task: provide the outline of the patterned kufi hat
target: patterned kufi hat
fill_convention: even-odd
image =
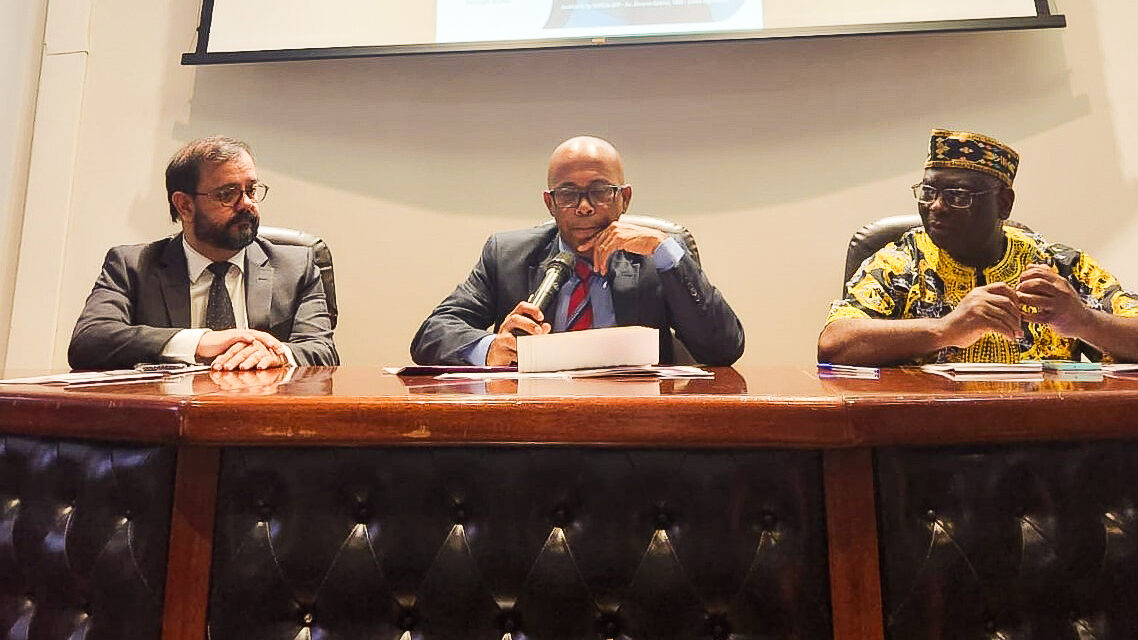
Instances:
[[[1008,188],[1012,185],[1019,163],[1019,154],[1003,143],[993,138],[972,132],[935,129],[931,132],[929,155],[923,167],[928,168],[961,168],[981,172],[999,178]]]

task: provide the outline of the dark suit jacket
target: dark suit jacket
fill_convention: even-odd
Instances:
[[[189,280],[181,233],[149,244],[113,247],[107,254],[101,272],[75,326],[68,351],[69,364],[75,369],[101,369],[128,368],[139,362],[156,362],[164,346],[180,329],[190,328]],[[245,266],[246,309],[250,328],[265,331],[289,345],[299,365],[338,365],[323,287],[309,247],[276,245],[259,238],[246,249]]]
[[[744,346],[744,333],[740,322],[716,288],[711,285],[697,263],[687,254],[673,269],[658,273],[650,257],[617,252],[611,260],[609,274],[617,325],[642,325],[661,329],[661,362],[670,363],[675,359],[671,338],[671,329],[698,362],[711,365],[730,365],[741,356]],[[418,364],[465,364],[460,355],[464,349],[487,334],[486,328],[493,325],[495,332],[508,313],[536,287],[542,275],[540,265],[557,254],[557,228],[549,224],[534,228],[495,234],[486,243],[479,261],[465,281],[433,311],[420,327],[411,344],[411,356]]]

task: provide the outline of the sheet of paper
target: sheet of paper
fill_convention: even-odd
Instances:
[[[654,328],[635,326],[625,326],[538,335],[522,336],[518,338],[518,372],[540,372],[631,365],[656,365],[659,361],[659,330]]]
[[[132,369],[116,370],[59,374],[0,380],[0,384],[23,384],[66,385],[90,384],[120,382],[134,380],[161,379],[165,374],[153,372],[142,372]]]
[[[1026,361],[1018,363],[994,363],[976,362],[933,364],[921,366],[922,371],[942,376],[955,381],[1043,381],[1043,367],[1041,361]]]

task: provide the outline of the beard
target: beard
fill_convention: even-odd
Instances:
[[[193,222],[194,234],[199,241],[221,249],[237,251],[252,243],[256,236],[259,228],[259,215],[247,209],[235,213],[231,219],[222,224],[214,224],[204,216],[200,215],[195,216]],[[248,228],[242,228],[242,223],[249,223]]]

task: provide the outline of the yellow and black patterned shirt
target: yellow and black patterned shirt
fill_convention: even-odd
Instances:
[[[1051,265],[1069,282],[1088,307],[1121,316],[1138,317],[1138,296],[1121,288],[1116,278],[1101,267],[1093,258],[1063,245],[1048,243],[1038,235],[1005,225],[1006,247],[1003,259],[985,270],[962,265],[936,246],[922,228],[911,230],[867,259],[849,281],[845,298],[832,304],[826,323],[847,318],[902,319],[943,317],[952,311],[964,296],[976,287],[1000,280],[1015,288],[1023,269],[1034,263]],[[941,362],[1012,362],[1035,359],[1074,359],[1080,344],[1076,339],[1062,337],[1046,324],[1024,323],[1024,339],[1012,342],[996,333],[988,333],[967,348],[947,348],[918,359],[916,363]]]

